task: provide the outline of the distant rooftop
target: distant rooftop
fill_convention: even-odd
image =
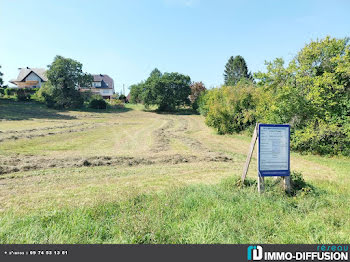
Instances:
[[[12,83],[16,81],[17,82],[23,81],[31,72],[33,72],[39,76],[43,81],[47,81],[48,80],[45,73],[46,71],[45,69],[41,68],[32,68],[26,67],[24,68],[19,68],[20,71],[18,75],[17,79],[13,79],[9,81]]]
[[[93,76],[93,81],[96,82],[101,82],[101,88],[107,88],[114,89],[114,83],[113,79],[109,76],[105,74],[96,74],[91,76]]]

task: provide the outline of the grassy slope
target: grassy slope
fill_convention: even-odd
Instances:
[[[36,104],[10,103],[0,100],[0,163],[4,174],[0,175],[0,243],[248,243],[252,242],[275,243],[311,243],[350,242],[349,170],[350,162],[348,158],[330,158],[292,154],[291,165],[294,170],[302,171],[307,182],[315,188],[311,193],[300,192],[294,197],[285,196],[279,186],[273,186],[272,179],[266,193],[262,197],[257,194],[255,186],[239,189],[234,184],[240,174],[249,144],[249,138],[242,136],[218,136],[209,128],[204,125],[202,117],[194,115],[166,115],[134,110],[104,112],[52,111]],[[249,176],[252,180],[256,173],[256,161],[252,161]],[[87,160],[90,166],[84,166]]]

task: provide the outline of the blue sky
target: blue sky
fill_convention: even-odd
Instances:
[[[78,60],[83,63],[85,72],[108,74],[114,78],[116,91],[120,91],[123,84],[127,87],[146,78],[155,66],[163,72],[179,72],[189,75],[193,81],[203,81],[207,87],[217,86],[223,83],[223,72],[225,64],[230,56],[241,55],[246,59],[249,69],[254,72],[265,69],[264,62],[282,56],[287,62],[310,40],[327,36],[342,37],[350,36],[350,0],[304,1],[291,0],[255,1],[155,0],[151,1],[131,0],[127,1],[103,0],[94,1],[78,0],[0,0],[0,63],[5,81],[17,77],[19,67],[45,67],[52,62],[55,55],[60,55]]]

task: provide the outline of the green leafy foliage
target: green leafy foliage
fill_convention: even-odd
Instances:
[[[100,96],[98,95],[94,95],[89,102],[89,108],[96,109],[105,109],[107,108],[107,104],[105,100]]]
[[[146,107],[153,105],[158,106],[158,111],[173,111],[181,106],[190,104],[189,97],[191,93],[191,87],[190,89],[191,81],[189,76],[188,76],[177,73],[166,73],[162,74],[158,69],[154,69],[146,81],[139,84],[131,87],[131,101],[134,102],[142,101]]]
[[[91,75],[82,72],[82,64],[72,59],[61,57],[63,56],[56,56],[53,62],[49,67],[49,69],[46,73],[48,78],[48,82],[46,83],[44,88],[41,93],[44,100],[47,106],[60,109],[71,108],[79,108],[83,106],[84,100],[81,94],[77,89],[81,86],[83,87],[91,85],[93,79]]]
[[[291,148],[297,151],[302,152],[316,152],[320,154],[324,154],[331,155],[337,154],[350,155],[350,129],[349,124],[344,126],[340,126],[337,124],[327,123],[321,120],[316,119],[309,122],[304,128],[295,130],[294,134],[292,135]]]
[[[267,73],[256,73],[256,78],[260,80],[258,84],[262,90],[262,95],[257,108],[258,119],[262,122],[275,123],[290,123],[292,127],[292,148],[299,151],[315,152],[321,154],[340,154],[349,155],[350,135],[349,129],[350,113],[350,47],[348,39],[338,39],[327,37],[325,39],[314,41],[304,47],[286,68],[282,59],[277,59],[271,63],[267,63]]]
[[[315,190],[313,186],[309,184],[304,180],[302,172],[292,171],[290,175],[291,181],[291,195],[306,195],[311,193],[315,193]]]
[[[130,88],[130,101],[128,101],[135,104],[144,102],[143,101],[142,98],[143,85],[143,82],[140,82],[142,83],[132,85]]]
[[[26,101],[30,100],[31,96],[31,92],[29,90],[22,88],[20,88],[16,90],[15,95],[15,99],[18,101]]]
[[[110,99],[108,102],[110,107],[112,108],[116,108],[116,109],[120,108],[124,108],[125,107],[125,103],[122,101],[118,99]]]
[[[210,126],[216,128],[219,134],[231,134],[235,132],[240,132],[256,122],[255,109],[255,90],[253,85],[250,81],[242,80],[235,86],[225,86],[207,91],[204,96],[199,98],[199,111],[206,116],[206,123]]]
[[[84,103],[84,99],[82,95],[77,89],[73,88],[67,88],[63,89],[54,87],[50,82],[46,82],[41,88],[42,89],[41,91],[42,99],[48,107],[57,109],[80,108],[82,107]]]
[[[201,82],[195,82],[190,86],[191,90],[191,94],[189,97],[192,107],[195,110],[197,110],[199,106],[198,105],[198,101],[201,94],[206,91],[205,85]]]
[[[321,40],[313,41],[305,46],[286,67],[282,58],[278,58],[271,62],[266,62],[267,71],[255,73],[256,84],[252,83],[250,89],[242,88],[241,84],[237,83],[234,88],[225,86],[209,91],[198,100],[199,112],[206,116],[207,124],[216,128],[220,134],[242,131],[257,121],[261,123],[287,123],[291,124],[292,149],[302,152],[309,152],[332,155],[337,154],[350,155],[350,47],[348,38],[340,39],[328,37]],[[227,72],[225,80],[233,79],[231,83],[235,83],[238,78],[232,77],[236,74]],[[234,93],[235,88],[240,89]],[[232,61],[228,64],[233,64],[233,58]]]
[[[126,102],[127,99],[125,95],[123,94],[121,94],[118,99],[124,102]]]
[[[14,89],[6,88],[4,90],[4,94],[7,98],[8,97],[14,94]]]

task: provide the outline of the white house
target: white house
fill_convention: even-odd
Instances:
[[[92,87],[86,88],[80,88],[81,91],[90,91],[96,94],[102,95],[101,96],[105,99],[111,99],[114,93],[114,82],[112,78],[105,74],[99,74],[97,75],[92,75],[93,77]]]
[[[19,88],[39,88],[41,87],[43,83],[47,81],[47,78],[45,74],[46,70],[41,68],[31,68],[27,67],[25,68],[19,68],[20,71],[18,76],[17,79],[13,79],[9,81],[10,83],[14,84]]]

